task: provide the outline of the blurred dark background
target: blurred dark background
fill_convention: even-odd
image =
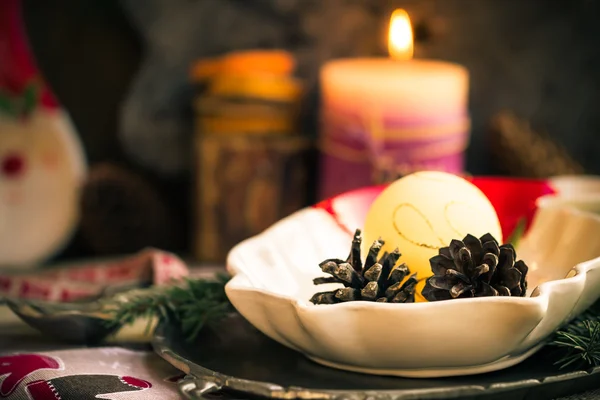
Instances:
[[[292,52],[298,59],[298,74],[310,89],[303,108],[302,131],[311,138],[317,135],[318,71],[323,62],[335,57],[386,55],[385,31],[392,9],[399,7],[407,9],[412,19],[416,37],[415,56],[453,61],[465,65],[471,73],[470,110],[473,123],[471,144],[467,156],[467,171],[473,174],[499,174],[502,169],[491,161],[487,126],[496,112],[507,109],[526,119],[563,147],[591,173],[600,173],[600,76],[600,2],[593,0],[201,0],[57,0],[52,2],[24,0],[24,13],[28,34],[39,65],[52,89],[70,114],[81,136],[90,163],[109,161],[123,165],[147,179],[160,192],[184,232],[189,232],[192,117],[191,102],[193,91],[188,78],[190,65],[195,60],[233,50],[251,48],[283,48]],[[168,245],[185,252],[189,240],[186,234]],[[84,255],[75,242],[66,255]],[[308,203],[314,199],[314,192],[309,190]],[[314,189],[314,174],[308,186]]]

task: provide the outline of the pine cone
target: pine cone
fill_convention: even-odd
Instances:
[[[361,231],[356,229],[349,256],[345,261],[340,259],[328,259],[319,264],[322,271],[333,276],[313,279],[315,285],[326,283],[342,283],[345,287],[333,291],[316,293],[310,301],[315,304],[332,304],[350,301],[370,301],[400,303],[410,303],[414,301],[415,286],[417,282],[416,274],[412,275],[404,283],[403,281],[411,272],[404,263],[393,269],[401,255],[397,249],[390,253],[385,252],[381,258],[376,259],[385,241],[379,240],[375,241],[370,249],[363,266],[361,259]]]
[[[487,234],[478,239],[472,235],[468,235],[462,240],[452,240],[449,247],[441,248],[438,255],[431,258],[430,263],[434,275],[428,278],[422,293],[423,297],[429,301],[434,301],[458,298],[493,296],[525,296],[527,287],[526,275],[529,269],[523,261],[516,261],[516,252],[511,244],[499,245],[492,235]]]
[[[92,167],[83,188],[80,201],[82,237],[88,246],[95,254],[102,255],[136,252],[148,246],[169,249],[176,248],[182,242],[177,223],[170,209],[156,188],[139,175],[127,169],[108,163],[101,163]]]

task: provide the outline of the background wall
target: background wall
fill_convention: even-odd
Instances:
[[[413,20],[417,37],[415,56],[436,58],[463,63],[471,72],[471,112],[473,120],[472,144],[468,153],[468,171],[474,174],[494,174],[498,170],[489,160],[486,132],[489,120],[498,110],[509,109],[528,119],[566,147],[591,173],[600,173],[600,85],[600,27],[597,23],[600,2],[593,0],[206,0],[59,0],[52,2],[25,0],[25,14],[32,45],[40,65],[56,94],[70,112],[79,130],[91,161],[113,160],[126,164],[147,176],[169,199],[173,208],[185,211],[188,207],[187,184],[190,161],[189,146],[192,131],[190,101],[192,93],[187,78],[190,63],[197,59],[234,49],[283,47],[295,52],[299,62],[298,72],[311,90],[305,105],[304,131],[309,135],[316,135],[316,112],[318,108],[318,69],[329,58],[350,56],[385,55],[388,17],[395,7],[406,7]]]

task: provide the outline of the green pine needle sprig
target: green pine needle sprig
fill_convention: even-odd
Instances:
[[[578,318],[556,332],[548,345],[559,348],[561,356],[555,363],[562,369],[571,366],[579,368],[591,368],[600,366],[600,313],[597,312],[599,303],[593,306]]]
[[[524,235],[526,227],[526,220],[525,218],[521,218],[517,223],[514,230],[512,232],[509,236],[506,241],[506,243],[512,244],[514,247],[518,247],[518,245],[520,241]]]
[[[193,340],[205,326],[214,326],[225,317],[234,310],[225,293],[225,285],[230,278],[229,276],[222,274],[211,280],[205,279],[186,279],[182,284],[174,286],[157,287],[141,290],[112,299],[106,307],[110,317],[106,324],[112,328],[118,328],[132,323],[140,318],[147,318],[149,322],[146,330],[150,330],[152,318],[156,318],[161,322],[177,325],[188,340]]]

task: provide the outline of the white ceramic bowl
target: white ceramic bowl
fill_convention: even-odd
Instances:
[[[355,211],[374,199],[373,192],[358,190],[334,199],[327,207],[336,217],[322,208],[306,208],[282,220],[261,234],[239,244],[229,253],[228,269],[234,276],[226,287],[227,295],[237,310],[251,323],[266,335],[320,363],[333,367],[365,373],[414,377],[436,377],[482,373],[509,367],[527,358],[543,345],[544,339],[564,323],[581,312],[600,297],[600,216],[577,209],[568,203],[542,199],[527,236],[521,240],[517,253],[530,267],[528,281],[532,298],[491,297],[423,303],[395,304],[356,302],[316,306],[308,301],[315,292],[327,290],[338,285],[313,286],[312,279],[324,275],[317,266],[323,259],[347,256],[350,246],[352,229],[362,226],[364,213]]]

